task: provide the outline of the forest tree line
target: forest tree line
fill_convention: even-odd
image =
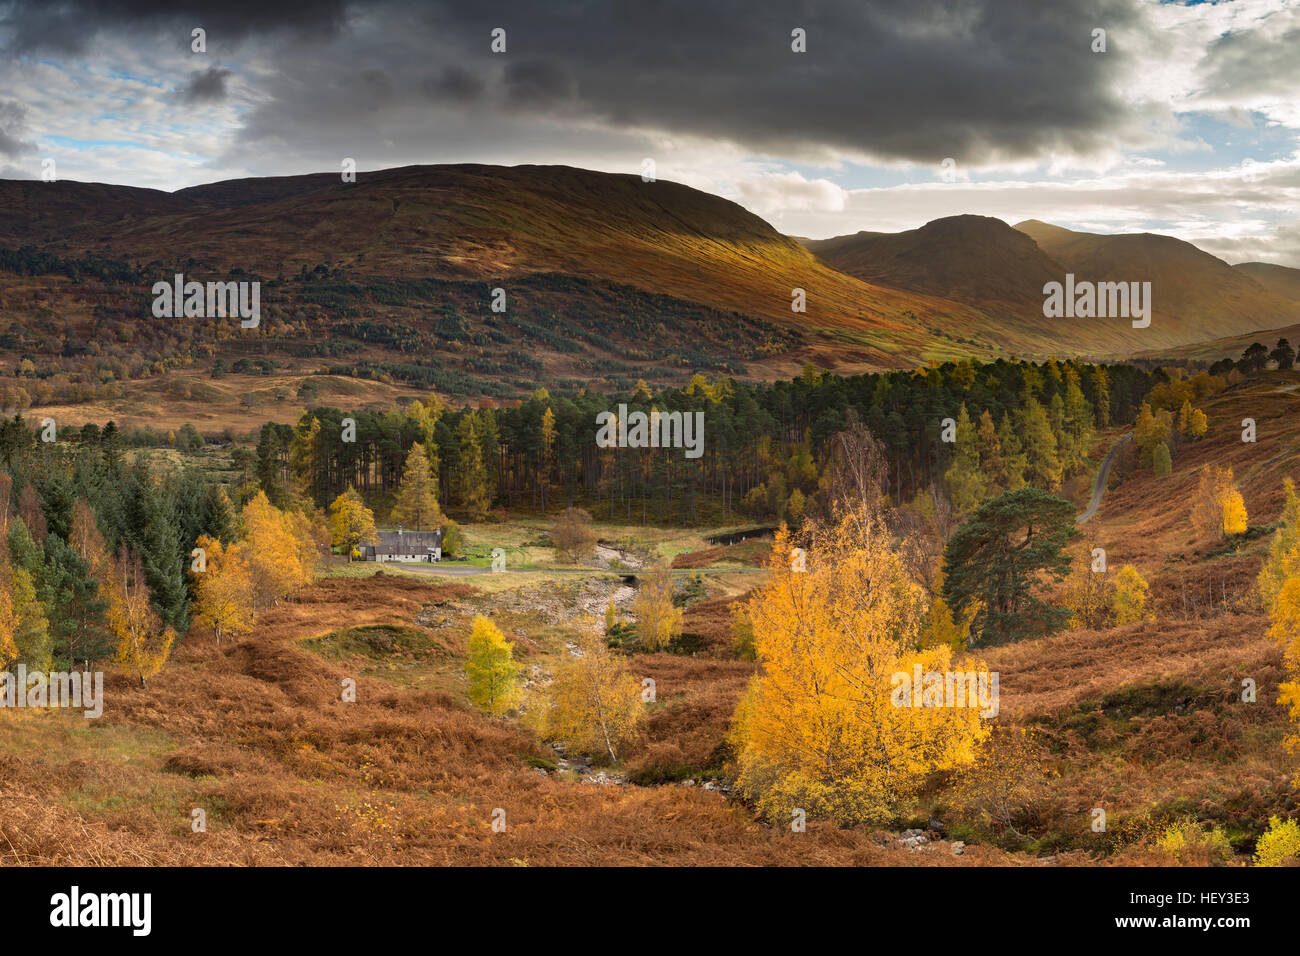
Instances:
[[[685,387],[653,390],[642,382],[629,394],[605,395],[586,390],[554,395],[543,389],[512,406],[448,407],[437,396],[381,411],[309,408],[296,424],[265,424],[255,453],[242,460],[244,488],[259,487],[278,505],[301,493],[321,508],[352,486],[382,519],[396,499],[407,454],[418,441],[427,452],[442,509],[478,521],[496,507],[540,513],[576,503],[608,521],[695,523],[746,516],[759,520],[794,519],[824,497],[832,439],[859,426],[870,431],[885,446],[892,495],[902,502],[939,483],[962,499],[1028,484],[1054,490],[1083,467],[1095,429],[1134,423],[1151,388],[1176,380],[1166,370],[1050,360],[1041,364],[1001,360],[986,364],[964,361],[915,370],[842,377],[809,367],[797,379],[762,385],[696,375]],[[703,456],[688,460],[679,449],[596,447],[596,415],[624,404],[633,412],[704,412],[705,434]]]

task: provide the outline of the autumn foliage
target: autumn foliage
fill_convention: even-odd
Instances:
[[[547,691],[541,721],[543,734],[577,752],[608,755],[611,761],[618,761],[621,746],[632,737],[645,714],[639,682],[629,673],[623,660],[611,652],[598,636],[586,635],[579,640],[575,649],[558,668]]]
[[[204,534],[195,541],[200,556],[190,566],[194,584],[196,622],[211,629],[218,644],[225,638],[236,639],[251,629],[257,614],[272,606],[287,595],[313,581],[321,563],[324,532],[317,520],[299,512],[277,509],[260,491],[247,503],[241,513],[240,538],[227,544]]]
[[[1247,527],[1247,513],[1243,497],[1237,488],[1231,467],[1208,466],[1201,471],[1191,515],[1191,521],[1198,537],[1204,540],[1220,541],[1231,535],[1243,533]]]
[[[931,773],[969,764],[987,733],[976,710],[967,708],[894,706],[891,694],[895,672],[948,672],[954,658],[947,643],[920,648],[929,601],[912,576],[881,518],[866,507],[846,511],[835,525],[811,528],[801,572],[787,531],[779,532],[773,548],[770,579],[746,604],[760,666],[737,710],[732,735],[739,791],[770,820],[788,822],[795,809],[845,825],[886,822],[901,799],[913,793]],[[983,666],[966,660],[962,668],[977,671]]]
[[[491,716],[501,716],[516,706],[520,698],[519,676],[523,668],[513,659],[513,646],[492,621],[481,615],[474,617],[468,648],[466,667],[469,686],[468,691],[470,700]]]

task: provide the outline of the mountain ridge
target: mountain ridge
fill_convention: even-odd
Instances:
[[[166,192],[100,184],[0,181],[0,247],[34,246],[49,254],[123,260],[163,275],[180,268],[211,277],[239,271],[268,278],[315,272],[342,281],[424,280],[483,284],[479,307],[465,289],[456,303],[425,301],[428,307],[486,313],[490,290],[533,277],[533,323],[562,308],[565,319],[608,327],[620,321],[617,289],[624,287],[786,328],[802,338],[803,346],[778,348],[760,362],[763,375],[785,375],[809,361],[848,372],[917,365],[932,360],[995,355],[1113,357],[1233,334],[1258,317],[1251,329],[1300,323],[1300,307],[1196,249],[1199,266],[1219,276],[1218,263],[1247,302],[1190,303],[1186,315],[1157,308],[1153,329],[1133,330],[1125,320],[1056,321],[1042,316],[1042,285],[1062,278],[1080,256],[1105,261],[1098,238],[1059,230],[1075,240],[1059,255],[1021,228],[987,216],[943,217],[913,231],[797,241],[733,201],[671,182],[562,166],[456,164],[400,167],[359,174],[354,184],[333,173],[227,180]],[[327,296],[317,295],[306,323],[337,317]],[[416,337],[428,331],[414,301],[400,320]],[[1187,257],[1180,240],[1168,239],[1157,264]],[[372,295],[352,307],[380,322],[385,312]],[[570,290],[560,298],[545,296],[548,275]],[[690,334],[684,327],[673,333],[688,353]],[[801,288],[807,311],[791,309]]]

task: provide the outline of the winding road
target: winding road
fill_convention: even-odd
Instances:
[[[1076,524],[1083,524],[1095,516],[1099,508],[1105,489],[1107,479],[1115,458],[1123,446],[1133,438],[1131,431],[1117,440],[1110,448],[1100,467],[1088,508],[1076,518]]]

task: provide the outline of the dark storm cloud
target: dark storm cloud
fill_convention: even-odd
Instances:
[[[182,101],[193,104],[220,102],[226,98],[226,79],[232,72],[215,66],[203,71],[193,71],[189,82],[181,93]]]
[[[586,121],[586,129],[643,129],[727,141],[752,151],[811,158],[853,154],[879,159],[936,163],[949,156],[964,164],[1103,152],[1142,128],[1121,96],[1129,53],[1151,43],[1132,0],[830,0],[759,4],[749,0],[684,0],[431,3],[345,3],[316,0],[283,6],[240,0],[186,13],[158,0],[93,4],[55,0],[52,4],[19,3],[7,18],[18,50],[75,45],[101,31],[167,26],[204,25],[211,51],[216,37],[232,33],[250,40],[274,69],[249,116],[240,146],[255,149],[260,139],[326,140],[350,124],[398,144],[422,149],[421,130],[403,123],[381,130],[383,109],[430,103],[474,108],[463,113],[458,142],[471,150],[479,139],[498,144],[518,118]],[[499,26],[507,31],[507,53],[491,53],[491,32]],[[807,53],[791,52],[791,30],[807,30]],[[1091,52],[1092,30],[1107,30],[1108,53]],[[385,75],[377,81],[369,71],[381,64]]]
[[[571,71],[562,63],[552,60],[533,58],[510,62],[506,65],[504,80],[508,97],[512,105],[524,108],[547,109],[572,100],[577,92],[577,82]]]
[[[238,39],[271,31],[288,30],[300,35],[322,37],[330,35],[343,25],[346,3],[341,0],[293,0],[287,3],[268,3],[263,0],[214,0],[210,2],[172,2],[168,0],[19,0],[11,5],[0,4],[0,30],[11,31],[10,53],[58,52],[83,53],[100,32],[175,30],[177,43],[189,48],[191,30],[198,26],[206,30],[210,50],[227,38]]]
[[[395,93],[395,88],[393,79],[387,71],[377,68],[362,70],[360,76],[365,89],[376,105],[381,105],[393,100]]]
[[[466,62],[506,61],[507,101],[544,110],[575,100],[594,117],[616,125],[638,125],[724,138],[758,150],[850,150],[888,158],[933,162],[950,155],[963,162],[1036,156],[1045,151],[1086,152],[1111,145],[1118,125],[1130,112],[1121,101],[1126,53],[1153,42],[1137,21],[1136,5],[1122,0],[987,0],[953,4],[950,0],[832,0],[816,3],[759,4],[742,0],[670,0],[623,4],[571,0],[557,3],[477,3],[463,10],[448,2],[430,21],[455,40]],[[492,28],[506,28],[509,52],[495,57],[488,51]],[[807,53],[791,52],[791,30],[807,30]],[[1107,53],[1092,52],[1092,30],[1107,30]]]
[[[26,108],[17,102],[0,100],[0,154],[13,158],[34,152],[36,148],[34,143],[21,139],[22,135],[25,131],[25,122]]]
[[[477,99],[484,90],[485,84],[483,80],[466,69],[455,66],[447,66],[436,76],[427,77],[422,83],[422,88],[430,99],[464,103]]]

